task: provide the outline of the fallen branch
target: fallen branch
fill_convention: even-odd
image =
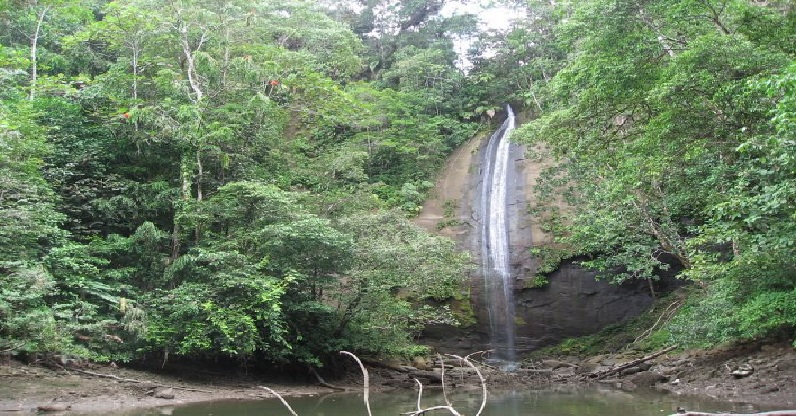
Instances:
[[[469,359],[472,355],[481,353],[482,355],[485,351],[478,351],[470,354],[462,358],[462,357],[455,355],[451,355],[452,357],[457,358],[461,360],[470,367],[474,369],[479,378],[482,388],[482,400],[481,405],[478,411],[475,416],[479,416],[485,408],[487,401],[487,388],[486,381],[481,372]]]
[[[2,350],[0,350],[0,354],[10,352],[15,350],[23,346],[26,343],[22,342],[18,344],[9,348]]]
[[[364,366],[360,359],[354,354],[350,352],[346,351],[340,351],[341,354],[344,354],[352,357],[359,365],[363,375],[363,388],[364,402],[367,408],[368,416],[372,416],[372,414],[369,402],[369,375],[367,370]]]
[[[399,372],[407,372],[407,367],[390,363],[373,359],[361,358],[362,362],[372,367],[376,367],[383,368],[394,371]]]
[[[796,416],[796,410],[784,410],[780,411],[775,411],[758,413],[750,414],[744,414],[741,416]],[[740,416],[739,414],[721,413],[714,413],[692,412],[687,412],[683,413],[678,413],[670,416]]]
[[[598,379],[598,380],[613,374],[618,373],[628,368],[633,367],[644,362],[648,361],[673,350],[679,346],[677,344],[672,346],[664,349],[654,353],[619,366],[611,369],[598,372],[588,374],[588,378],[594,378]]]
[[[421,401],[423,393],[423,384],[416,378],[413,380],[417,383],[419,391],[418,390],[417,405],[417,411],[421,411],[422,409],[421,405]]]
[[[438,410],[448,410],[452,414],[456,416],[463,416],[450,406],[435,406],[428,408],[419,410],[413,412],[403,413],[403,415],[416,416],[424,414],[431,411]]]
[[[150,381],[143,380],[131,379],[119,377],[115,375],[98,373],[90,371],[75,369],[69,369],[69,371],[73,371],[97,377],[113,379],[122,382],[137,384],[151,384],[163,387],[186,391],[206,393],[214,393],[211,391],[191,388],[176,386],[163,385],[163,384]]]
[[[298,416],[298,415],[287,402],[283,397],[276,392],[270,388],[263,386],[258,386],[261,388],[267,391],[271,394],[277,397],[282,403],[290,412],[293,416]]]
[[[661,321],[665,316],[667,321],[673,316],[679,306],[679,300],[676,300],[668,306],[653,325],[636,338],[634,340],[632,344],[635,344],[651,335],[656,327],[660,324]]]
[[[446,385],[445,380],[445,365],[444,358],[438,353],[438,358],[440,362],[440,366],[441,372],[440,379],[444,401],[447,406],[452,408],[452,404],[449,399],[447,395]]]
[[[310,367],[309,368],[310,372],[315,376],[318,381],[319,385],[335,390],[343,391],[347,391],[348,389],[346,388],[333,385],[326,382],[314,368]]]

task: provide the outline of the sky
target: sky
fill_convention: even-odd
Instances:
[[[477,15],[481,21],[479,29],[483,31],[491,29],[494,30],[508,30],[511,26],[511,19],[523,16],[518,10],[507,7],[494,4],[494,1],[488,0],[482,0],[478,1],[474,0],[464,0],[460,1],[447,1],[441,12],[442,16],[450,16],[459,14],[470,13]],[[467,59],[467,52],[472,42],[468,39],[460,39],[454,42],[456,51],[459,56],[459,61],[457,65],[460,69],[466,72],[470,69],[472,65]]]
[[[493,1],[488,0],[472,1],[450,1],[446,3],[441,12],[444,15],[451,15],[467,13],[478,15],[482,22],[482,29],[508,29],[510,26],[510,20],[512,17],[519,16],[517,11],[507,7],[494,4]]]

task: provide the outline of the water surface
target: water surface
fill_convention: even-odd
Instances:
[[[490,391],[489,401],[482,415],[487,416],[624,416],[669,415],[676,412],[677,405],[694,411],[748,413],[764,410],[748,405],[719,402],[701,398],[666,395],[655,393],[628,393],[614,390],[596,389],[557,390],[514,390]],[[129,415],[136,416],[174,415],[180,416],[291,416],[278,400],[268,400],[254,401],[223,401],[145,410]],[[348,416],[367,415],[361,394],[351,393],[286,399],[300,416]],[[397,415],[416,410],[416,392],[407,391],[371,394],[371,406],[374,416]],[[457,410],[463,414],[470,416],[476,413],[481,401],[480,391],[452,394],[450,398]],[[423,407],[445,404],[440,391],[433,391],[424,394]],[[426,415],[450,415],[448,411],[434,411]]]

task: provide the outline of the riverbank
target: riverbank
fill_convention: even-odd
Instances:
[[[796,409],[796,349],[788,343],[766,344],[757,343],[710,350],[672,351],[644,360],[653,355],[634,352],[603,355],[585,358],[559,357],[538,360],[525,364],[529,372],[523,376],[527,380],[539,380],[548,379],[552,384],[593,383],[605,384],[627,391],[635,391],[641,389],[652,389],[675,395],[690,395],[705,396],[721,401],[752,404],[768,409]]]
[[[507,374],[488,367],[481,367],[489,386],[524,385],[535,388],[548,386],[600,384],[627,391],[651,389],[684,396],[706,396],[722,401],[752,404],[768,410],[796,408],[796,350],[788,344],[762,345],[751,344],[709,351],[668,352],[646,360],[644,354],[634,353],[611,354],[585,358],[553,357],[526,362],[517,373]],[[304,382],[287,382],[248,375],[236,375],[198,371],[166,374],[97,365],[73,369],[55,369],[12,361],[0,365],[0,415],[34,414],[40,406],[58,410],[70,406],[71,413],[123,415],[143,408],[161,408],[166,415],[175,406],[206,401],[235,399],[248,400],[272,398],[261,386],[269,387],[286,397],[319,395],[334,392],[331,388]],[[413,378],[420,378],[428,387],[438,383],[434,363],[428,361],[428,368],[415,362],[413,366],[370,366],[372,391],[414,387]],[[466,378],[456,372],[465,368],[449,369],[448,380],[458,388],[478,388],[478,377],[468,370]],[[334,385],[353,391],[362,391],[360,374],[352,373],[343,380],[335,380]]]
[[[29,365],[12,360],[0,365],[0,416],[36,413],[41,408],[53,410],[69,410],[73,413],[84,414],[107,414],[122,415],[144,408],[162,408],[165,415],[175,406],[206,401],[241,399],[245,401],[274,397],[258,386],[267,386],[286,397],[317,395],[330,392],[329,388],[303,383],[287,383],[283,381],[271,381],[251,376],[192,371],[181,374],[163,374],[104,365],[92,365],[75,368],[54,369],[37,365]]]

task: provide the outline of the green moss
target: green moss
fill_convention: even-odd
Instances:
[[[523,287],[527,289],[541,288],[546,287],[549,283],[548,279],[544,276],[540,275],[536,275],[529,279],[525,279]]]
[[[453,316],[459,323],[461,327],[469,327],[474,325],[477,323],[476,316],[468,296],[466,299],[456,299],[452,301],[450,305]]]
[[[673,344],[672,336],[665,324],[668,318],[676,312],[676,306],[681,300],[683,293],[678,292],[657,300],[650,310],[635,318],[622,323],[609,326],[595,334],[567,339],[556,345],[551,346],[532,352],[527,358],[544,357],[566,355],[573,355],[582,357],[612,353],[631,347],[636,350],[643,351],[654,351],[664,348]]]
[[[462,225],[465,223],[460,220],[456,219],[447,219],[449,220],[444,220],[437,223],[436,228],[437,230],[441,230],[447,227],[457,226]]]

